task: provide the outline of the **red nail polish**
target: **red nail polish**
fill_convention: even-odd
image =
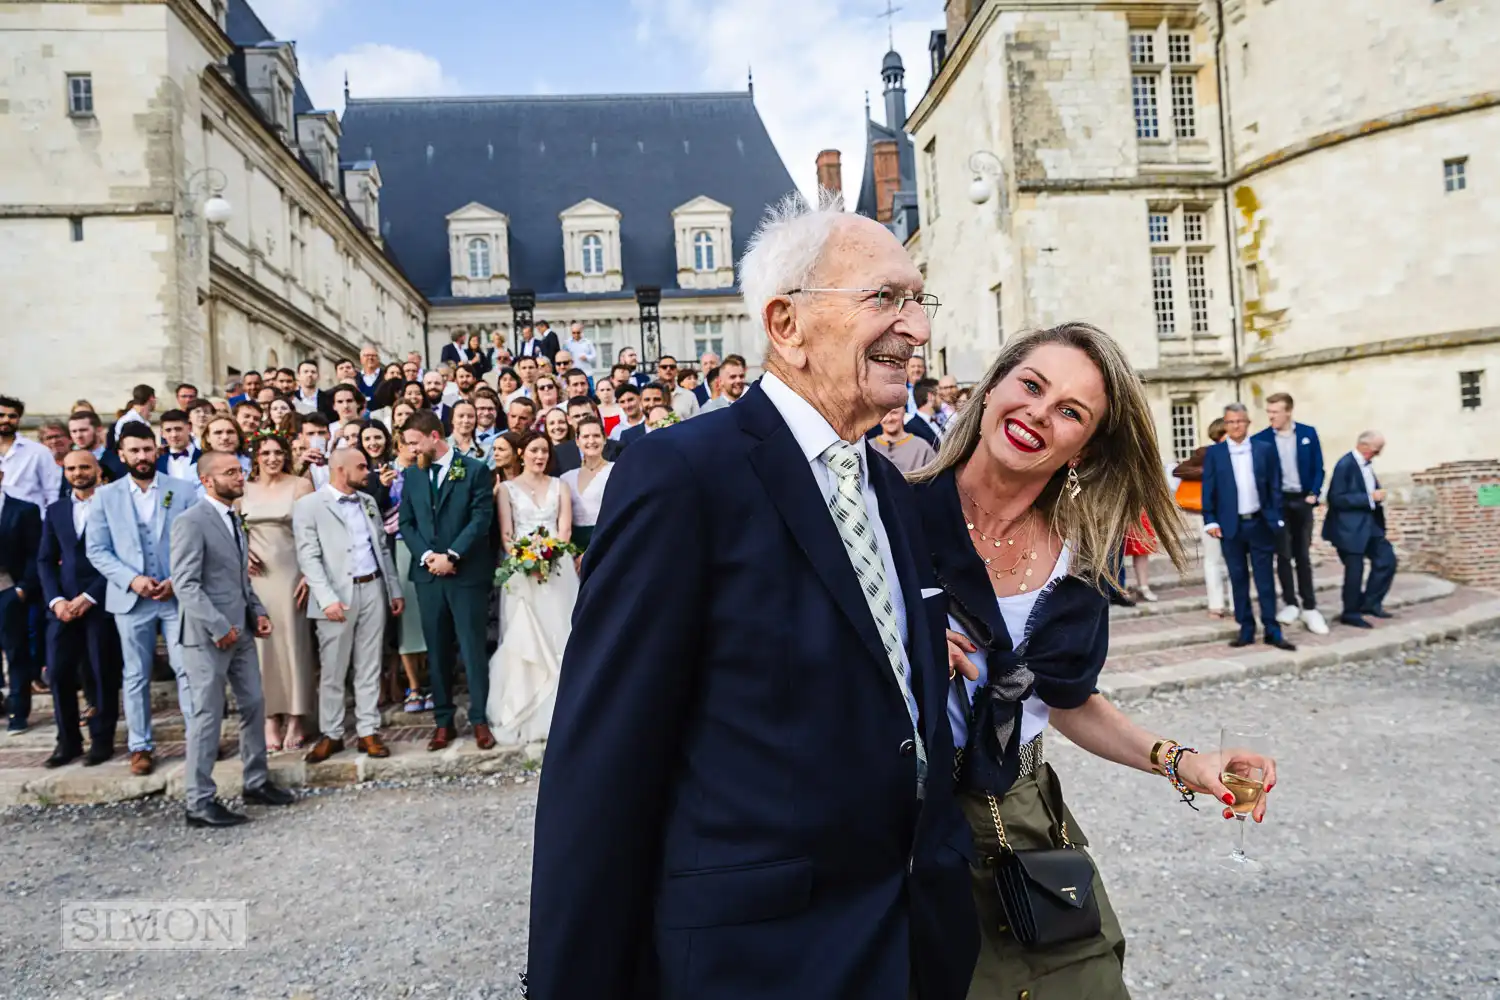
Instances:
[[[1233,812],[1229,809],[1225,809],[1223,813],[1223,818],[1227,820],[1233,818]]]
[[[1226,792],[1220,799],[1227,805],[1233,805],[1235,800],[1233,794]]]

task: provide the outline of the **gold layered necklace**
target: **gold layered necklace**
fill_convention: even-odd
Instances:
[[[963,496],[977,514],[971,515],[965,512],[967,530],[978,539],[975,546],[987,571],[998,580],[1021,576],[1017,591],[1024,593],[1031,588],[1034,568],[1031,564],[1040,557],[1034,542],[1034,508],[1030,508],[1018,518],[1010,519],[999,518],[987,511],[967,492],[961,490]],[[990,519],[1009,525],[1011,529],[1008,534],[991,535],[978,528],[978,514],[983,514]],[[987,557],[983,554],[991,549],[1000,550]]]

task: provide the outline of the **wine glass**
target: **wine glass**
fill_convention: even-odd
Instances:
[[[1247,855],[1244,848],[1246,826],[1251,814],[1264,795],[1265,777],[1264,769],[1241,759],[1234,759],[1236,752],[1246,752],[1271,757],[1271,737],[1266,733],[1238,727],[1224,727],[1221,732],[1221,782],[1236,799],[1230,807],[1234,814],[1234,846],[1230,854],[1222,859],[1220,866],[1244,873],[1259,873],[1264,869],[1261,864]]]

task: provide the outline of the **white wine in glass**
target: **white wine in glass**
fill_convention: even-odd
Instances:
[[[1247,855],[1244,849],[1246,824],[1265,792],[1265,774],[1262,768],[1234,758],[1236,752],[1247,752],[1267,757],[1271,756],[1271,740],[1267,734],[1225,726],[1221,734],[1221,757],[1224,769],[1219,779],[1234,797],[1234,803],[1229,806],[1234,815],[1235,837],[1233,850],[1220,864],[1238,872],[1255,873],[1262,871],[1261,864]]]

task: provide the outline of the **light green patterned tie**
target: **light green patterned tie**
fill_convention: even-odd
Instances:
[[[895,611],[875,533],[864,502],[861,480],[861,464],[858,452],[849,442],[839,441],[829,447],[821,456],[835,478],[836,487],[829,500],[830,509],[879,633],[911,720],[917,759],[919,788],[924,783],[927,766],[927,753],[919,730],[917,702],[912,691],[909,674],[902,656],[902,643],[897,628]]]

